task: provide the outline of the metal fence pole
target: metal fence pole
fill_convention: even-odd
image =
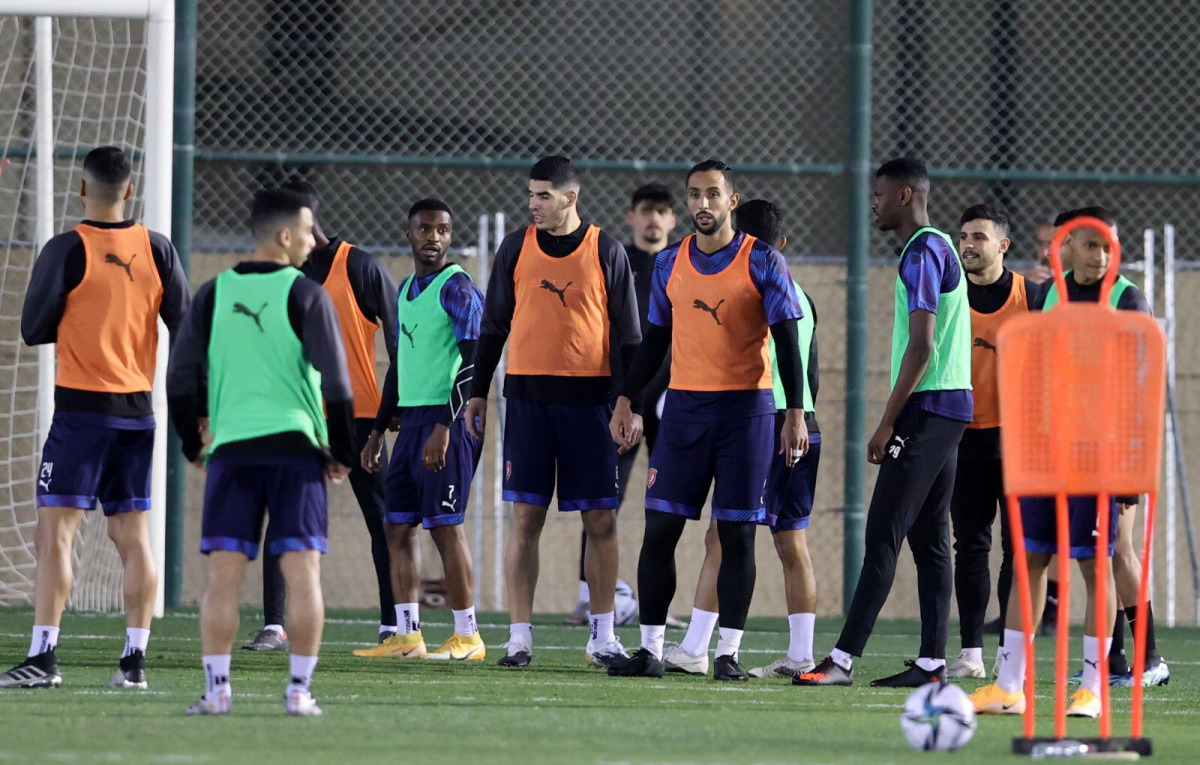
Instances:
[[[847,227],[847,287],[846,310],[847,332],[845,406],[844,470],[843,613],[848,610],[857,584],[863,553],[865,432],[867,331],[868,197],[870,190],[871,85],[872,49],[872,0],[855,0],[852,11],[849,61],[851,78],[849,124],[850,136],[847,159],[848,222]]]
[[[173,177],[171,210],[172,222],[172,240],[176,247],[185,273],[190,273],[193,201],[197,11],[197,0],[176,0]],[[180,606],[182,597],[185,490],[187,464],[182,455],[180,438],[172,425],[160,422],[160,427],[168,427],[167,458],[167,496],[165,532],[164,600],[168,607]]]

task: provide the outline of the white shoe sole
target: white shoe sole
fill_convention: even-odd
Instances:
[[[123,673],[119,671],[109,680],[108,687],[145,690],[148,689],[148,681],[137,682],[133,682],[126,679]]]
[[[696,675],[707,675],[709,671],[709,661],[698,661],[694,663],[683,664],[679,664],[669,661],[665,661],[665,671],[669,673]]]

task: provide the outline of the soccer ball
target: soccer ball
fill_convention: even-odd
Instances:
[[[637,614],[638,603],[632,587],[626,581],[618,579],[616,587],[614,606],[614,621],[616,625],[625,625],[631,623]]]
[[[955,751],[970,741],[976,728],[976,717],[973,705],[968,696],[960,687],[946,683],[929,683],[919,688],[908,697],[901,719],[901,727],[908,741],[915,749],[927,751]]]

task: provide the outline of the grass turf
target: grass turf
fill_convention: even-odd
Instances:
[[[917,644],[915,622],[881,623],[857,669],[853,688],[796,688],[784,681],[755,681],[740,685],[717,684],[709,678],[669,676],[661,680],[611,678],[583,664],[584,628],[562,626],[560,616],[537,620],[534,667],[520,672],[494,666],[508,632],[500,614],[479,616],[490,653],[486,663],[459,664],[355,658],[350,650],[371,640],[376,628],[365,613],[331,611],[313,690],[326,712],[321,719],[286,719],[280,698],[287,679],[286,656],[235,651],[233,668],[234,714],[228,718],[186,718],[182,712],[202,691],[196,612],[179,610],[156,622],[148,656],[149,692],[106,688],[123,641],[122,618],[105,615],[67,614],[59,654],[65,681],[60,689],[0,692],[0,761],[43,762],[337,762],[704,763],[845,762],[878,765],[954,757],[979,761],[1009,758],[1011,738],[1021,732],[1020,718],[982,718],[973,741],[957,755],[913,752],[905,742],[897,722],[907,691],[869,688],[869,680],[899,670]],[[1173,671],[1171,685],[1146,692],[1147,734],[1155,743],[1154,762],[1196,762],[1196,731],[1200,729],[1200,629],[1160,629],[1159,644]],[[742,648],[746,667],[766,663],[787,647],[784,619],[752,619]],[[14,664],[26,652],[32,613],[26,609],[0,610],[0,657]],[[427,611],[424,629],[431,648],[451,632],[447,613]],[[1114,691],[1114,732],[1128,735],[1129,690]],[[817,624],[816,651],[828,651],[841,623],[823,619]],[[1096,722],[1071,720],[1069,733],[1095,736]],[[240,636],[248,638],[259,626],[258,615],[245,612]],[[618,630],[627,645],[638,644],[636,627]],[[1043,683],[1041,714],[1050,713],[1048,680]],[[1053,663],[1041,660],[1042,675],[1049,678]],[[1040,641],[1043,656],[1052,655],[1048,641]],[[967,691],[984,681],[964,681]],[[1050,732],[1049,717],[1039,732]]]

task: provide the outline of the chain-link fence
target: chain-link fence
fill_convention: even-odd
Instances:
[[[587,170],[581,204],[583,216],[622,234],[629,195],[642,181],[661,180],[680,188],[690,163],[714,155],[734,165],[744,194],[774,199],[787,214],[790,254],[824,266],[806,272],[822,319],[823,419],[828,436],[818,505],[830,542],[818,544],[818,570],[840,573],[840,401],[845,389],[844,273],[839,266],[847,251],[846,167],[851,107],[848,59],[850,2],[780,0],[566,0],[446,0],[209,0],[200,5],[196,121],[195,252],[227,253],[246,249],[245,203],[256,188],[295,175],[307,176],[323,191],[325,227],[379,253],[402,254],[402,211],[419,196],[442,196],[459,214],[456,245],[476,244],[475,216],[504,211],[512,228],[524,222],[526,169],[538,156],[564,152]],[[1200,59],[1193,3],[1182,0],[979,0],[901,0],[873,4],[871,160],[912,152],[927,159],[934,177],[933,222],[954,231],[960,210],[975,201],[998,200],[1011,211],[1016,259],[1035,257],[1035,225],[1065,208],[1100,203],[1116,211],[1129,257],[1139,257],[1142,228],[1175,223],[1180,261],[1200,261],[1200,162],[1190,128],[1200,116],[1194,85]],[[876,416],[886,393],[885,328],[870,336],[868,420]],[[1196,370],[1181,362],[1181,401],[1186,421],[1200,409]],[[889,276],[882,267],[871,273],[871,301],[881,301]],[[885,263],[893,244],[872,233],[872,253]],[[837,611],[839,585],[829,582],[827,610]]]

